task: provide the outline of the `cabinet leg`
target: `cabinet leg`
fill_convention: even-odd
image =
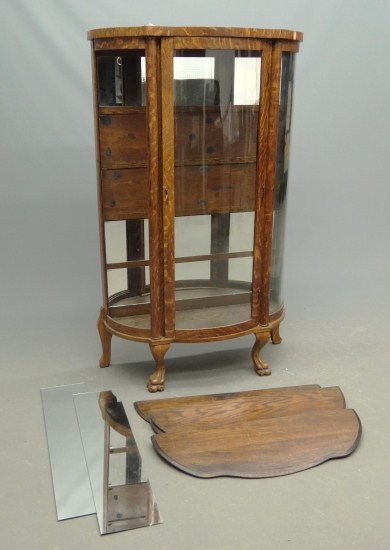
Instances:
[[[107,329],[104,324],[104,320],[106,316],[106,312],[104,308],[100,309],[100,313],[97,324],[102,346],[102,355],[100,359],[99,364],[101,368],[110,366],[111,356],[111,343],[112,335]]]
[[[147,385],[149,392],[153,393],[164,390],[165,376],[165,368],[164,357],[170,346],[170,344],[149,344],[150,346],[151,352],[156,363],[156,369],[150,377]]]
[[[266,345],[269,340],[270,336],[270,332],[260,332],[255,334],[256,340],[254,345],[252,349],[252,357],[254,365],[254,369],[257,374],[261,376],[264,375],[271,375],[271,370],[269,366],[260,356],[260,352],[262,348]]]
[[[279,332],[280,324],[279,322],[279,324],[274,326],[271,330],[271,339],[272,343],[276,345],[281,343],[282,341],[282,339]]]

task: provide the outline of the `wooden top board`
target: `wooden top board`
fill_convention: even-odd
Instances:
[[[240,38],[253,38],[283,40],[302,41],[304,36],[301,32],[282,29],[264,29],[246,28],[224,27],[169,27],[161,26],[147,25],[138,27],[127,27],[105,28],[91,30],[86,34],[89,40],[104,38],[143,37],[217,37]]]
[[[339,387],[331,387],[329,388],[312,388],[298,391],[270,392],[260,393],[256,395],[248,396],[244,399],[232,399],[225,401],[216,401],[172,409],[162,410],[157,409],[151,413],[151,426],[155,432],[193,431],[224,426],[228,423],[247,422],[261,419],[279,417],[295,414],[299,414],[311,411],[345,409],[345,399]]]
[[[283,399],[284,397],[297,395],[303,392],[307,393],[320,388],[320,385],[303,385],[301,386],[287,387],[226,393],[201,395],[147,400],[134,402],[134,406],[138,414],[145,420],[150,422],[151,416],[156,410],[175,410],[182,407],[191,408],[198,407],[202,405],[206,406],[215,402],[219,403],[224,407],[231,407],[233,403],[242,402],[248,399]]]

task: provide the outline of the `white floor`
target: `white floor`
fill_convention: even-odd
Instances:
[[[250,353],[252,337],[205,345],[172,346],[167,358],[168,376],[164,397],[316,383],[325,386],[339,385],[345,394],[347,406],[355,409],[362,420],[363,435],[358,449],[349,458],[330,461],[310,470],[289,476],[262,480],[222,479],[201,480],[179,472],[161,460],[152,449],[149,426],[133,411],[133,401],[151,398],[144,387],[153,366],[147,346],[113,338],[112,366],[104,370],[97,367],[100,350],[95,324],[96,310],[80,311],[75,325],[65,310],[62,319],[40,320],[27,331],[12,325],[2,332],[2,446],[0,461],[2,475],[0,508],[2,548],[45,550],[113,548],[188,550],[257,549],[387,549],[390,538],[390,485],[388,472],[390,444],[389,391],[389,318],[374,300],[363,300],[364,314],[355,307],[335,309],[324,303],[303,308],[291,301],[281,333],[285,341],[279,346],[268,345],[263,354],[273,368],[273,376],[260,378],[252,371]],[[162,525],[100,537],[95,515],[57,523],[39,388],[86,382],[89,390],[119,389],[164,521]]]

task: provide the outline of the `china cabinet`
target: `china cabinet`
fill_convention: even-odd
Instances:
[[[171,343],[216,341],[254,333],[255,339],[251,357],[258,375],[270,374],[270,369],[259,353],[269,339],[275,344],[280,343],[279,326],[284,316],[281,285],[290,135],[294,58],[302,37],[301,33],[284,30],[147,26],[91,30],[88,34],[92,48],[98,190],[103,292],[103,304],[98,322],[103,351],[100,363],[101,367],[109,366],[112,335],[149,344],[156,366],[148,382],[149,392],[164,390],[165,374],[164,357]]]

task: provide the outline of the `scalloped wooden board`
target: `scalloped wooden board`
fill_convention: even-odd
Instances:
[[[285,416],[295,414],[300,414],[312,410],[326,409],[332,410],[345,408],[345,401],[343,393],[339,387],[330,387],[328,388],[309,388],[296,390],[292,388],[275,391],[262,390],[254,395],[241,396],[224,400],[217,400],[209,402],[191,403],[184,407],[161,409],[155,409],[150,412],[150,424],[155,432],[168,432],[185,430],[190,431],[216,427],[233,422],[249,422],[253,420]]]
[[[361,434],[361,423],[355,411],[351,409],[325,410],[311,410],[301,414],[242,422],[227,423],[223,426],[195,431],[183,431],[162,433],[152,436],[153,445],[158,454],[173,466],[191,475],[203,478],[226,476],[249,478],[263,478],[290,474],[310,468],[332,458],[344,457],[352,453],[358,445]]]

